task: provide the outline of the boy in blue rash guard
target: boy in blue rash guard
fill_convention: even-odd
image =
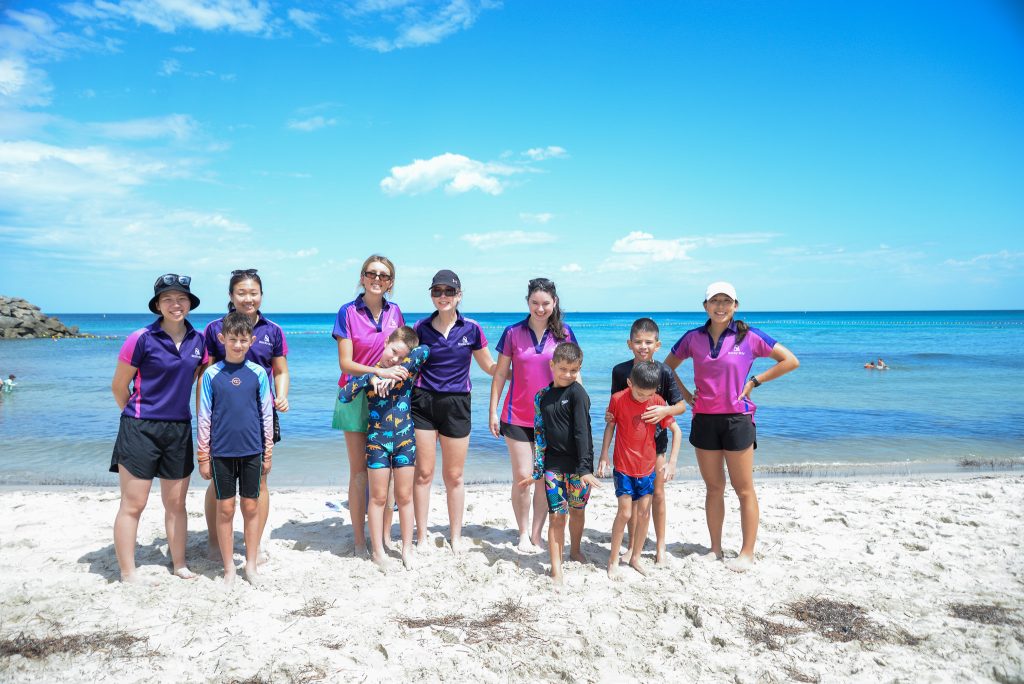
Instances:
[[[557,584],[563,583],[562,563],[566,518],[569,522],[571,559],[584,564],[587,560],[579,549],[585,522],[585,508],[593,486],[601,486],[593,474],[593,440],[589,413],[590,399],[584,388],[577,381],[582,362],[582,351],[576,343],[566,342],[555,347],[550,365],[553,375],[553,382],[540,390],[535,397],[535,455],[533,476],[519,481],[519,486],[528,486],[543,476],[549,511],[549,534],[548,541],[552,580]]]
[[[245,575],[251,584],[258,586],[258,560],[260,536],[257,501],[262,476],[270,472],[273,446],[273,395],[265,369],[244,358],[254,340],[252,322],[244,313],[234,312],[225,317],[218,338],[225,348],[225,358],[205,370],[201,382],[198,421],[199,464],[201,477],[214,482],[217,500],[217,536],[224,567],[225,584],[232,585],[236,575],[233,557],[233,526],[236,492],[240,495],[246,553]]]
[[[412,566],[414,514],[412,501],[416,454],[414,426],[411,414],[411,396],[416,376],[429,354],[428,346],[420,346],[417,334],[409,326],[400,326],[388,337],[378,366],[385,368],[400,365],[410,374],[405,380],[383,380],[372,373],[350,378],[339,390],[339,402],[349,403],[362,391],[366,392],[368,407],[368,426],[366,450],[366,460],[369,485],[368,522],[370,529],[373,562],[385,572],[388,568],[383,543],[384,512],[390,478],[394,475],[394,497],[398,507],[402,542],[402,560],[406,569]]]

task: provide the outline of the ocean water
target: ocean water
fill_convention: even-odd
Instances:
[[[755,390],[759,446],[755,461],[760,472],[839,477],[858,473],[902,474],[961,471],[967,459],[1005,468],[1024,465],[1024,411],[1018,392],[1024,373],[1024,311],[945,311],[941,312],[745,312],[743,318],[789,347],[802,362],[797,371]],[[0,374],[15,373],[19,384],[13,393],[0,395],[0,484],[116,484],[116,476],[107,472],[119,415],[109,387],[123,337],[153,320],[149,315],[58,314],[65,323],[99,336],[95,339],[0,341]],[[348,478],[343,436],[329,429],[338,374],[336,345],[330,334],[335,314],[269,314],[288,334],[291,411],[280,416],[284,441],[275,449],[274,485],[343,485]],[[631,357],[625,343],[631,322],[643,313],[571,313],[566,316],[584,350],[583,382],[591,396],[595,450],[600,448],[612,366]],[[466,471],[467,482],[501,482],[511,480],[504,442],[489,435],[486,422],[489,378],[473,366],[473,429]],[[704,322],[704,316],[697,313],[654,313],[662,332],[661,360],[683,332]],[[493,348],[504,326],[521,319],[525,313],[466,314],[479,320]],[[685,440],[689,426],[689,413],[678,418],[684,437],[679,460],[679,478],[697,478],[692,449]],[[864,362],[880,357],[893,367],[887,371],[865,370]],[[196,313],[190,319],[200,330],[216,315]],[[691,363],[680,367],[680,376],[693,388]],[[766,369],[773,361],[758,359],[753,372]]]

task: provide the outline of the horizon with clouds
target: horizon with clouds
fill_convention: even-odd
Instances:
[[[255,266],[263,277],[267,312],[331,312],[354,296],[362,259],[379,252],[397,264],[395,300],[410,313],[430,309],[427,287],[435,270],[451,267],[463,278],[465,312],[525,311],[526,282],[537,275],[554,279],[567,311],[698,311],[707,282],[727,279],[736,285],[743,310],[1024,309],[1024,9],[1009,0],[968,2],[758,3],[530,3],[490,0],[79,0],[44,2],[11,0],[0,9],[0,292],[25,298],[49,312],[144,313],[156,276],[169,272],[190,274],[204,314],[224,310],[229,271]]]

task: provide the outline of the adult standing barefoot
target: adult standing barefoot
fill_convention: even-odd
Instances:
[[[530,487],[516,487],[517,483],[533,475],[534,399],[537,392],[552,382],[553,376],[550,364],[555,347],[562,341],[577,342],[573,332],[563,321],[555,284],[547,278],[536,278],[529,281],[526,299],[530,313],[524,320],[509,326],[505,329],[496,347],[499,356],[491,386],[489,427],[494,436],[504,436],[512,465],[511,499],[519,533],[519,549],[525,551],[536,551],[540,547],[543,528],[547,515],[547,500],[543,486],[533,486],[533,520],[530,519]],[[511,374],[511,384],[499,416],[498,405],[504,386]]]
[[[759,508],[753,481],[753,459],[756,446],[756,431],[753,418],[756,406],[749,397],[754,389],[797,368],[800,362],[790,351],[763,332],[734,317],[739,304],[735,288],[727,282],[715,282],[708,286],[703,306],[708,316],[706,324],[685,333],[672,348],[664,363],[674,370],[687,358],[693,358],[696,395],[692,395],[679,383],[684,399],[694,407],[689,441],[695,448],[699,468],[706,487],[705,511],[713,555],[721,560],[724,516],[725,465],[728,469],[730,482],[739,499],[743,543],[739,556],[727,567],[738,572],[749,570],[754,563],[754,550],[759,522]],[[747,377],[757,357],[770,357],[777,363],[767,370]]]
[[[417,448],[414,496],[417,543],[419,549],[427,549],[429,501],[435,468],[437,445],[440,440],[442,459],[442,473],[446,491],[449,520],[450,544],[453,551],[460,551],[465,496],[463,478],[471,431],[471,394],[470,367],[473,359],[487,375],[493,375],[496,365],[490,353],[482,328],[476,321],[464,317],[458,309],[462,296],[461,280],[452,270],[441,270],[434,275],[430,288],[431,300],[436,312],[413,325],[421,344],[429,348],[429,356],[416,380],[412,396],[412,408]]]
[[[273,424],[273,440],[275,444],[281,441],[278,412],[287,412],[289,408],[288,397],[290,382],[287,360],[288,347],[284,331],[280,326],[264,317],[261,310],[263,292],[261,279],[256,269],[242,269],[232,271],[229,282],[229,297],[228,312],[237,311],[248,316],[253,325],[254,342],[244,357],[263,368],[271,380],[274,399]],[[217,500],[212,482],[208,487],[205,499],[205,512],[208,531],[208,549],[211,557],[220,557],[217,534]],[[225,359],[225,349],[217,336],[223,328],[223,317],[207,325],[204,334],[210,365]],[[269,515],[270,498],[266,475],[261,475],[258,502],[258,529],[261,541],[261,557],[265,557],[262,540]],[[199,390],[197,385],[197,402]]]
[[[387,298],[395,284],[395,268],[390,259],[380,255],[372,255],[364,261],[360,273],[359,285],[363,292],[354,300],[343,305],[337,315],[333,335],[337,342],[340,373],[339,386],[345,385],[351,377],[371,373],[381,378],[402,380],[408,377],[408,372],[400,366],[385,368],[374,366],[380,359],[388,337],[394,330],[404,324],[404,318],[398,305]],[[367,484],[366,446],[368,423],[368,409],[364,393],[350,403],[336,402],[332,424],[332,428],[344,431],[350,471],[348,494],[348,503],[353,527],[355,554],[364,557],[367,552],[365,531]]]
[[[114,545],[123,582],[136,580],[135,549],[139,521],[148,501],[153,478],[160,478],[167,540],[175,575],[186,580],[197,577],[187,568],[185,557],[187,526],[185,502],[190,476],[194,468],[190,404],[192,386],[206,358],[203,335],[195,330],[185,317],[199,305],[201,300],[190,292],[190,276],[166,274],[156,280],[149,310],[160,317],[155,322],[129,335],[121,349],[111,388],[121,412],[119,429],[112,455],[110,471],[119,474],[121,500],[114,524]]]

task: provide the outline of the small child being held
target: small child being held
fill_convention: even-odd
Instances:
[[[411,413],[411,394],[416,376],[429,354],[428,346],[419,346],[419,337],[411,327],[401,326],[393,331],[388,338],[378,366],[385,368],[400,365],[409,372],[409,377],[402,381],[382,380],[371,373],[352,378],[339,390],[339,400],[343,403],[351,402],[360,391],[366,391],[368,402],[368,426],[366,450],[369,496],[367,514],[371,541],[373,562],[385,572],[388,568],[383,542],[383,531],[389,483],[393,474],[395,501],[398,507],[402,541],[402,560],[406,568],[412,568],[414,514],[412,502],[416,452],[415,438]]]
[[[585,521],[585,509],[592,487],[601,485],[593,474],[593,442],[589,411],[590,399],[584,388],[577,381],[583,358],[581,347],[571,342],[563,342],[555,348],[550,364],[553,374],[553,382],[535,395],[535,458],[533,476],[519,481],[519,486],[528,486],[543,476],[549,509],[549,534],[548,541],[552,581],[562,584],[562,564],[566,519],[570,523],[570,559],[583,563],[587,561],[580,548]]]
[[[226,584],[231,585],[236,577],[233,555],[233,526],[236,492],[240,496],[246,556],[245,575],[251,584],[258,585],[258,561],[260,537],[257,502],[261,477],[271,471],[273,440],[273,395],[265,369],[244,358],[254,340],[252,322],[246,314],[234,311],[225,317],[218,338],[225,348],[225,359],[208,367],[201,380],[198,418],[198,460],[201,477],[214,482],[217,500],[217,531]]]
[[[626,389],[612,395],[608,406],[598,476],[604,476],[608,464],[605,457],[614,434],[615,439],[613,474],[618,507],[613,526],[608,572],[610,578],[618,577],[619,552],[625,528],[632,519],[633,523],[628,564],[644,576],[648,573],[641,562],[641,551],[646,540],[650,517],[651,503],[658,464],[654,437],[657,426],[668,429],[672,435],[670,462],[675,464],[680,444],[680,431],[672,415],[667,415],[657,423],[648,423],[642,418],[651,406],[664,406],[666,401],[657,394],[662,371],[656,362],[642,361],[634,364],[629,376]]]

